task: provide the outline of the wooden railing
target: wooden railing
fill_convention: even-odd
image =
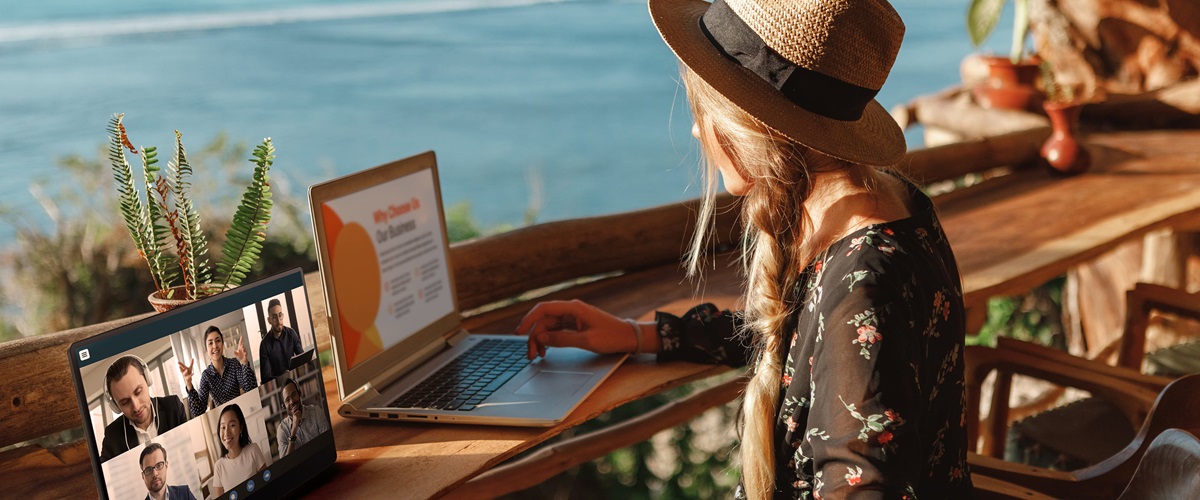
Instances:
[[[693,201],[620,214],[546,223],[498,235],[452,245],[451,254],[460,309],[470,310],[517,297],[534,290],[592,276],[625,273],[679,262],[692,235],[697,203]],[[50,333],[0,344],[0,448],[82,426],[66,354],[68,344],[146,317],[138,316],[62,332]],[[1048,131],[1041,127],[947,146],[910,151],[900,169],[918,182],[929,183],[958,177],[970,172],[1032,161]],[[624,428],[558,445],[543,454],[562,455],[562,450],[570,450],[571,460],[557,460],[553,466],[537,465],[528,478],[547,477],[578,462],[578,457],[592,457],[645,439],[655,431],[678,424],[706,408],[729,401],[740,392],[740,382],[735,380],[696,395],[638,420],[638,433]],[[12,486],[6,492],[16,494],[46,492],[39,487],[54,476],[62,463],[87,464],[87,446],[77,442],[44,450],[35,446],[0,452],[0,478]],[[738,236],[736,210],[718,210],[712,244],[729,248]],[[463,487],[467,493],[503,482],[501,474],[487,474]],[[323,303],[313,302],[314,321],[327,321]],[[328,338],[318,338],[320,350],[329,350]],[[736,202],[725,195],[718,202],[724,207]],[[530,472],[530,461],[514,465]],[[311,273],[310,284],[319,279]]]

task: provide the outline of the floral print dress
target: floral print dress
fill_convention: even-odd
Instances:
[[[795,319],[796,329],[786,347],[775,433],[776,498],[844,498],[951,499],[970,498],[972,489],[966,463],[965,398],[963,351],[965,327],[959,274],[950,248],[930,200],[910,184],[915,211],[909,218],[865,227],[832,244],[804,272],[797,295],[802,301]],[[742,366],[750,362],[748,350],[735,335],[741,316],[705,304],[693,308],[681,318],[658,312],[658,331],[662,344],[659,361],[681,360]]]

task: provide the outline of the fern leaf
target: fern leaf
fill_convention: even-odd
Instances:
[[[164,177],[158,176],[152,180],[154,186],[153,193],[158,195],[158,200],[151,200],[148,193],[148,201],[152,219],[156,245],[159,249],[166,248],[166,234],[170,233],[175,241],[177,250],[179,246],[179,238],[177,222],[178,216],[176,212],[169,209],[168,202],[171,192],[167,181]],[[163,270],[164,284],[172,284],[179,276],[179,272],[186,264],[173,262],[171,257],[167,253],[160,250],[160,266]],[[167,225],[159,224],[160,217]]]
[[[163,251],[167,244],[168,235],[176,232],[173,214],[167,208],[167,200],[170,194],[169,187],[158,175],[162,168],[158,166],[157,151],[155,147],[149,146],[142,149],[143,176],[147,190],[147,213],[150,240],[148,245],[151,247],[153,258],[148,261],[152,268],[152,272],[162,277],[164,287],[170,287],[177,274],[172,268],[171,259]],[[157,193],[158,200],[154,199]]]
[[[151,271],[152,279],[157,289],[164,292],[167,287],[159,265],[163,259],[159,249],[154,246],[154,232],[146,203],[142,201],[141,195],[134,183],[132,169],[125,155],[125,148],[129,148],[132,153],[138,154],[137,150],[132,147],[122,122],[124,114],[114,114],[110,119],[108,130],[110,142],[109,149],[109,158],[118,195],[118,202],[122,216],[139,255],[145,260]]]
[[[231,227],[226,233],[226,240],[222,250],[222,256],[216,268],[218,291],[232,285],[236,286],[243,281],[260,255],[272,204],[269,181],[267,173],[274,160],[274,148],[270,138],[266,138],[253,152],[250,160],[255,166],[251,183],[247,188],[235,213]]]
[[[189,281],[192,285],[187,291],[189,300],[198,297],[197,289],[211,281],[211,271],[207,258],[208,251],[206,238],[200,227],[200,218],[195,208],[190,189],[191,185],[190,178],[193,171],[187,159],[186,151],[183,145],[180,132],[176,130],[175,154],[169,165],[172,174],[175,197],[175,211],[180,218],[181,232],[180,238],[184,243],[179,246],[179,261],[188,265],[181,270],[185,276],[185,283]]]

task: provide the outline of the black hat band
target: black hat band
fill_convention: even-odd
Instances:
[[[700,28],[713,45],[726,56],[752,72],[781,92],[788,100],[808,111],[836,120],[853,121],[860,119],[866,107],[874,98],[879,90],[861,87],[797,65],[786,59],[771,48],[722,0],[714,0],[706,12],[700,19]]]

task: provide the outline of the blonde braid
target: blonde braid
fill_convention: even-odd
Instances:
[[[743,240],[743,265],[748,281],[744,298],[744,336],[748,336],[756,354],[753,374],[744,393],[741,443],[742,483],[750,499],[771,498],[775,485],[774,425],[781,391],[783,344],[793,326],[797,298],[794,294],[801,271],[811,257],[804,244],[810,225],[804,210],[804,201],[812,189],[808,181],[809,150],[778,135],[738,108],[685,68],[682,72],[694,118],[700,123],[712,123],[718,144],[702,144],[706,147],[720,147],[742,170],[750,185],[742,200]],[[709,161],[707,189],[688,262],[690,274],[698,274],[711,219],[715,194],[715,169]]]

